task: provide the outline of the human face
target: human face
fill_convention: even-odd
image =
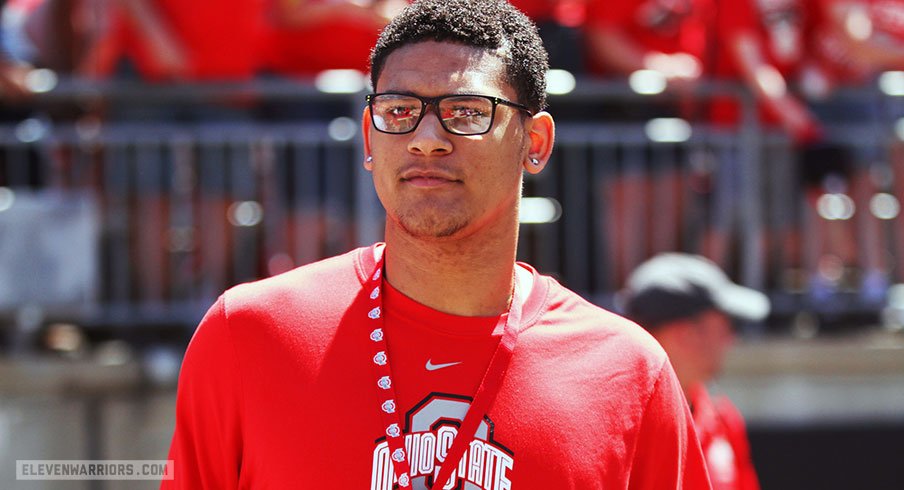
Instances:
[[[722,312],[715,310],[709,310],[698,315],[694,326],[695,330],[698,350],[697,354],[702,374],[706,380],[716,377],[722,370],[727,353],[733,344],[735,337],[731,319]]]
[[[369,113],[363,119],[366,151],[374,160],[365,166],[372,171],[376,191],[387,212],[387,235],[395,229],[417,238],[439,238],[465,236],[488,228],[517,230],[517,212],[521,189],[522,169],[531,145],[529,130],[532,120],[516,108],[500,105],[492,126],[485,134],[469,136],[453,135],[445,130],[433,110],[428,110],[414,131],[404,134],[384,134],[373,128]],[[504,81],[504,65],[499,56],[491,51],[458,44],[428,41],[402,47],[388,56],[374,91],[380,92],[408,93],[427,98],[453,94],[479,94],[517,101],[515,90]]]

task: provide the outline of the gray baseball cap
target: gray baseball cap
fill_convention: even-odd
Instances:
[[[741,321],[762,321],[768,314],[771,306],[768,299],[762,292],[733,283],[717,264],[702,256],[678,253],[664,253],[647,260],[633,271],[627,281],[625,289],[620,292],[618,300],[624,315],[648,329],[670,321],[688,318],[709,309],[715,309]]]

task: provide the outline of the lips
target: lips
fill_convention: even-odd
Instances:
[[[445,185],[463,182],[450,173],[441,170],[429,169],[411,169],[402,172],[400,176],[401,181],[417,187],[436,187]]]

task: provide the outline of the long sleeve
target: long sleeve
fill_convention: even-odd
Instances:
[[[242,428],[241,423],[242,401],[242,384],[236,349],[232,339],[225,309],[225,300],[221,297],[210,309],[192,338],[183,361],[179,379],[176,407],[176,423],[169,456],[174,462],[174,480],[161,482],[161,490],[189,489],[208,489],[225,490],[237,488],[242,464]]]

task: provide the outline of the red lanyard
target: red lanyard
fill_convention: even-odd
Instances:
[[[365,289],[369,292],[368,317],[371,327],[368,332],[373,349],[373,361],[376,377],[375,385],[395,476],[401,489],[410,487],[410,468],[409,457],[405,449],[402,418],[396,403],[396,394],[392,381],[386,340],[384,336],[382,302],[382,285],[383,258],[381,252],[374,271]],[[502,337],[491,359],[487,370],[475,394],[472,402],[434,482],[433,488],[442,488],[449,479],[475,435],[480,423],[491,406],[500,388],[501,383],[510,362],[517,338],[523,302],[516,278],[511,307],[505,323]]]

